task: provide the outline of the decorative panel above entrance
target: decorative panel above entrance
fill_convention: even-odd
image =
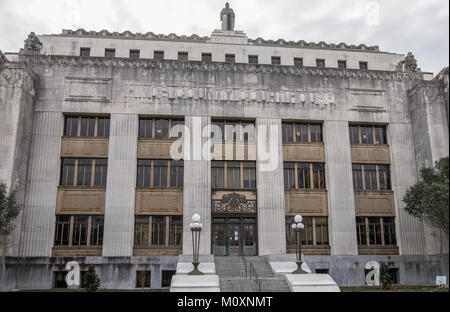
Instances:
[[[241,192],[235,191],[231,192],[227,191],[216,191],[212,193],[212,213],[256,213],[257,206],[256,203],[256,192]]]

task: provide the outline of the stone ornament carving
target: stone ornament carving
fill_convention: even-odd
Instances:
[[[212,200],[212,212],[215,213],[256,213],[256,200],[248,200],[245,194],[233,192],[228,194],[223,195],[221,200]]]
[[[30,76],[25,70],[5,68],[0,74],[0,83],[4,83],[9,85],[15,88],[23,88],[29,93],[33,96],[35,95],[34,85],[34,81]]]
[[[125,38],[151,40],[178,41],[185,41],[206,43],[210,41],[210,37],[206,36],[201,36],[194,34],[189,36],[172,33],[167,35],[163,34],[156,34],[152,32],[142,33],[133,33],[127,30],[121,33],[117,32],[110,32],[106,30],[98,31],[87,31],[83,29],[73,30],[63,29],[61,35],[66,36],[72,36],[118,38],[116,39]],[[254,45],[273,45],[290,47],[332,49],[355,50],[361,50],[366,51],[379,52],[379,46],[368,46],[364,44],[354,45],[349,45],[345,43],[334,44],[321,41],[317,43],[315,42],[307,42],[303,40],[295,41],[287,41],[283,39],[273,40],[266,40],[260,37],[253,39],[248,39],[248,43]],[[233,23],[233,30],[234,28],[234,21]]]
[[[7,62],[8,61],[2,51],[0,49],[0,66]]]
[[[30,64],[45,64],[50,65],[55,64],[60,65],[75,66],[84,65],[88,66],[123,67],[121,68],[129,67],[142,68],[161,72],[168,71],[179,70],[212,72],[216,71],[227,72],[260,73],[304,76],[308,75],[329,78],[341,78],[391,80],[401,81],[404,80],[422,80],[422,76],[416,73],[383,71],[363,71],[355,69],[322,68],[310,67],[277,66],[260,64],[257,66],[250,64],[209,63],[195,61],[179,62],[175,60],[169,60],[159,61],[151,59],[141,59],[137,60],[121,58],[90,57],[46,55],[37,55],[35,56],[27,56],[26,61]]]
[[[401,71],[410,72],[412,73],[421,72],[421,70],[422,69],[418,68],[417,60],[416,60],[414,55],[410,52],[409,52],[403,61],[399,62],[399,63],[396,68],[396,70]]]
[[[31,32],[28,36],[28,38],[23,42],[25,42],[24,49],[20,51],[21,53],[19,54],[32,55],[39,55],[41,51],[42,47],[42,44],[34,32]]]
[[[222,30],[225,31],[233,31],[234,29],[235,19],[235,15],[234,11],[230,8],[228,1],[225,5],[225,8],[222,9],[220,13],[220,19],[222,23]]]

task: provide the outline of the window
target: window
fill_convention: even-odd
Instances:
[[[150,187],[150,183],[151,165],[151,160],[138,160],[137,167],[138,172],[137,173],[137,186],[140,187]]]
[[[115,56],[115,49],[105,49],[105,57],[108,58],[114,58]]]
[[[56,246],[101,246],[103,242],[104,216],[100,215],[93,216],[83,215],[77,215],[73,216],[67,215],[56,215],[55,237],[54,244]]]
[[[225,62],[228,63],[235,63],[235,55],[233,54],[226,54],[225,57]]]
[[[56,217],[55,239],[55,240],[54,244],[63,246],[65,245],[69,245],[69,241],[70,221],[70,216],[66,215],[61,215]]]
[[[91,230],[90,245],[102,245],[103,243],[104,222],[104,216],[92,216],[91,225]]]
[[[137,270],[136,273],[136,288],[150,288],[151,286],[151,271],[149,270]]]
[[[297,142],[306,143],[319,142],[323,142],[322,128],[322,124],[312,123],[304,123],[286,122],[282,122],[282,137],[283,143],[290,143]]]
[[[245,188],[256,188],[256,164],[253,162],[243,162],[243,173],[244,177],[243,186]]]
[[[351,144],[387,144],[386,133],[386,126],[368,125],[349,125],[350,141]]]
[[[166,224],[165,217],[163,216],[152,216],[152,242],[151,240],[152,245],[157,246],[164,246],[165,244],[165,228]]]
[[[174,246],[181,246],[182,236],[183,231],[182,227],[183,223],[182,216],[170,216],[169,227],[169,245]]]
[[[395,219],[394,217],[356,217],[357,231],[357,240],[359,246],[396,246]]]
[[[249,161],[211,161],[211,180],[212,188],[250,189],[256,189],[256,163]]]
[[[212,61],[212,54],[210,53],[202,53],[202,62],[209,63],[213,62]]]
[[[107,159],[75,158],[62,158],[61,163],[61,172],[60,185],[75,186],[73,185],[82,186],[99,186],[103,187],[106,186],[107,178]]]
[[[345,60],[338,60],[338,68],[344,69],[347,68],[347,65]]]
[[[320,68],[324,68],[325,66],[325,60],[323,59],[316,59],[316,67]]]
[[[304,216],[302,222],[305,226],[302,234],[302,245],[309,246],[329,246],[328,231],[328,226],[327,217],[318,217]],[[294,216],[286,216],[285,220],[286,236],[286,241],[287,247],[291,249],[296,248],[296,238],[295,233],[291,226],[293,224],[293,220]]]
[[[129,51],[131,52],[130,53],[129,55],[130,59],[139,59],[140,57],[140,50],[133,49]]]
[[[258,64],[258,56],[256,55],[250,55],[249,54],[248,59],[249,64]]]
[[[355,190],[391,190],[390,173],[390,169],[389,165],[362,164],[352,164],[353,178],[353,185]]]
[[[172,277],[176,272],[177,271],[171,270],[162,270],[162,287],[170,287],[172,279]]]
[[[54,281],[53,288],[67,288],[66,278],[68,271],[55,271],[54,274]]]
[[[254,122],[246,121],[239,121],[227,120],[225,121],[212,121],[211,136],[212,140],[217,142],[226,141],[230,143],[234,141],[255,142],[255,126]]]
[[[303,58],[299,58],[297,57],[295,58],[294,59],[294,66],[301,67],[303,67]]]
[[[272,56],[271,59],[271,64],[274,65],[281,65],[281,58],[278,56]]]
[[[177,161],[171,160],[170,163],[170,186],[173,187],[183,187],[183,183],[184,175],[183,177],[184,171],[184,164],[182,160]]]
[[[153,187],[167,187],[167,179],[168,165],[168,161],[166,160],[154,160],[154,166],[153,183]]]
[[[362,70],[367,70],[368,68],[368,63],[366,62],[359,62],[359,68]]]
[[[87,48],[84,47],[80,48],[80,56],[85,57],[89,57],[90,55],[90,48]]]
[[[110,117],[81,116],[65,116],[64,136],[71,137],[109,137],[110,121]]]
[[[178,52],[178,61],[182,61],[183,62],[188,61],[188,52]]]
[[[180,125],[184,125],[184,120],[180,119],[170,118],[172,119],[164,118],[158,118],[144,117],[139,119],[139,138],[159,139],[163,139],[180,138],[184,130],[178,131],[177,135],[170,135],[172,128]]]
[[[160,61],[164,60],[164,51],[154,51],[154,59]]]
[[[325,178],[325,167],[323,163],[292,163],[284,162],[284,175],[285,189],[326,189]]]
[[[315,273],[318,274],[329,274],[329,269],[315,269]]]
[[[136,216],[135,219],[135,228],[134,245],[137,246],[147,246],[149,243],[149,217],[147,216]]]
[[[137,215],[135,218],[135,224],[134,245],[144,247],[153,247],[157,248],[164,247],[181,247],[182,241],[182,227],[183,221],[182,216],[141,216]]]

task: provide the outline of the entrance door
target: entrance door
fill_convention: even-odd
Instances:
[[[237,256],[242,253],[247,256],[255,256],[257,253],[257,241],[256,218],[252,217],[241,217],[219,216],[217,217],[213,217],[212,230],[212,251],[214,255],[221,256]]]
[[[228,248],[228,254],[226,255],[232,256],[236,256],[240,255],[241,243],[241,224],[227,224],[227,228]]]

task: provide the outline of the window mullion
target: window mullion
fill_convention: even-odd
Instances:
[[[170,217],[171,216],[165,216],[165,226],[166,224],[165,233],[165,245],[166,247],[169,246],[169,235],[170,235],[169,231],[170,221],[169,223]]]
[[[92,216],[88,216],[87,234],[86,237],[86,245],[89,246],[90,246],[91,229],[92,225]]]
[[[154,187],[154,170],[155,172],[154,164],[154,160],[151,160],[150,163],[150,187]]]
[[[78,173],[78,165],[79,159],[77,159],[79,158],[75,159],[74,170],[74,178],[73,185],[75,186],[77,185]]]
[[[68,246],[72,246],[73,237],[74,225],[74,216],[70,216],[69,234],[69,242]]]
[[[314,189],[314,176],[312,163],[309,163],[310,180],[310,189]]]
[[[298,180],[298,165],[296,162],[294,165],[294,185],[295,189],[299,189]]]
[[[315,246],[317,245],[316,240],[317,239],[316,234],[316,218],[314,217],[312,217],[312,222],[313,238],[313,245]]]
[[[364,217],[365,222],[366,238],[366,242],[367,246],[370,246],[370,232],[368,220],[368,217]]]
[[[366,190],[365,177],[365,173],[364,166],[363,164],[359,165],[361,166],[361,170],[362,182],[362,189],[365,190]]]
[[[152,233],[153,235],[152,230],[153,232],[152,223],[152,216],[149,216],[148,219],[149,220],[148,225],[148,246],[152,246]]]
[[[384,228],[384,222],[383,217],[380,217],[380,228],[381,238],[381,242],[382,246],[385,246]]]

